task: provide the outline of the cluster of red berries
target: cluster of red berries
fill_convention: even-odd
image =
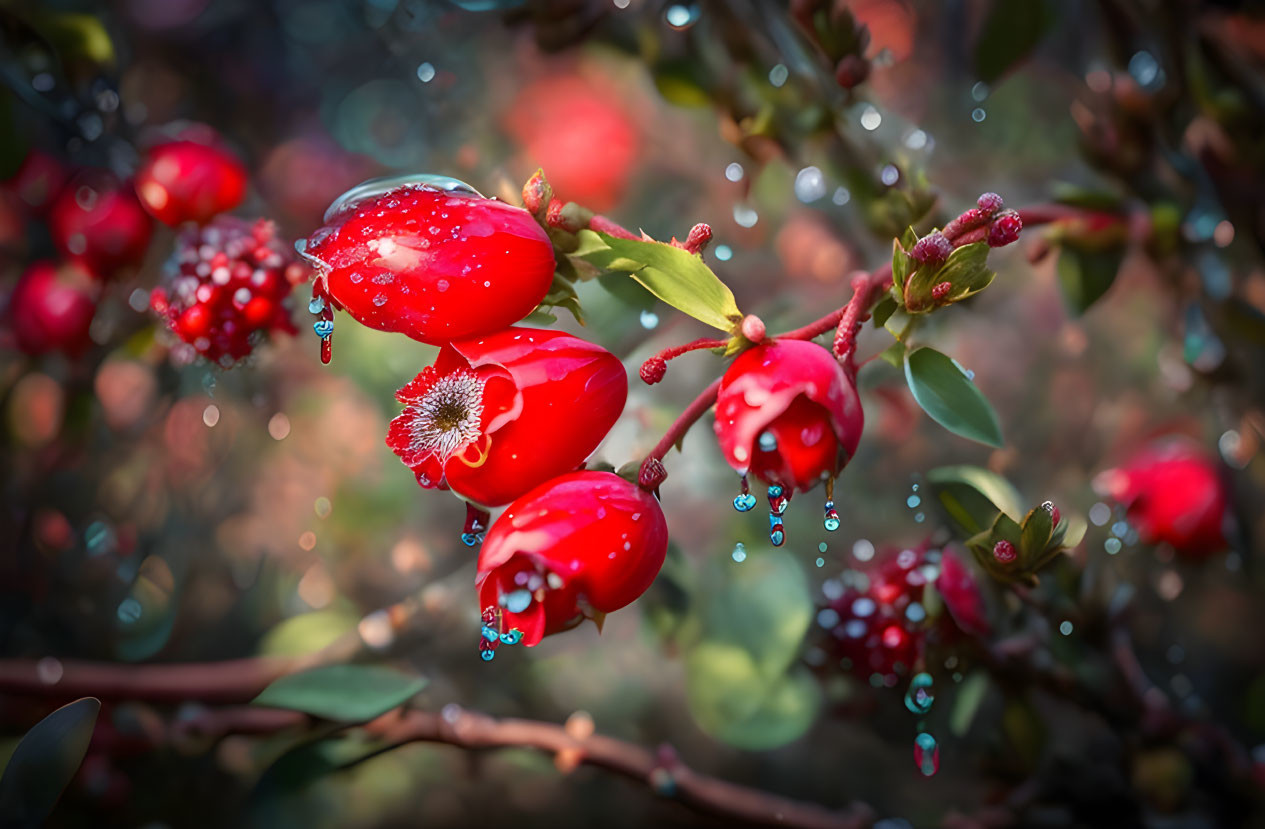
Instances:
[[[825,632],[822,647],[842,669],[878,685],[893,687],[900,677],[922,670],[929,642],[943,643],[960,634],[985,635],[990,629],[979,588],[969,568],[954,551],[922,548],[887,551],[874,558],[865,569],[847,574],[844,580],[832,580],[824,586],[827,602],[817,617]],[[927,588],[935,588],[948,614],[935,615],[926,599]]]
[[[67,264],[36,263],[28,268],[11,294],[8,312],[14,323],[16,345],[32,355],[57,350],[75,355],[87,345],[89,328],[105,282],[142,262],[150,246],[154,219],[175,227],[190,222],[204,223],[237,206],[245,196],[247,171],[208,128],[192,127],[149,148],[133,181],[127,181],[102,168],[73,171],[55,157],[34,150],[0,192],[0,204],[21,210],[20,225],[28,216],[46,219],[51,238]],[[214,360],[242,357],[249,332],[266,327],[285,329],[278,303],[288,288],[258,285],[278,281],[268,273],[277,257],[261,254],[253,260],[248,256],[239,261],[264,272],[250,290],[268,301],[241,308],[236,316],[225,311],[241,293],[239,283],[227,301],[210,302],[181,294],[188,282],[183,281],[170,302],[156,291],[155,305],[180,337]],[[191,244],[201,248],[218,244],[181,235],[177,270],[202,252],[186,250]],[[219,234],[242,236],[227,225]],[[183,316],[178,321],[168,314],[173,307]],[[240,258],[226,251],[230,263]]]
[[[511,326],[540,305],[553,280],[555,261],[551,240],[528,211],[486,198],[456,180],[428,176],[365,184],[336,201],[327,214],[327,224],[301,245],[304,257],[317,269],[312,305],[324,361],[329,362],[334,312],[341,310],[367,326],[441,346],[437,359],[397,392],[404,411],[391,423],[386,441],[425,488],[450,489],[470,506],[463,542],[480,548],[477,582],[482,618],[481,657],[491,660],[500,644],[536,645],[542,637],[627,606],[647,589],[663,564],[667,543],[666,522],[655,495],[613,473],[583,470],[582,466],[623,412],[628,382],[622,362],[599,346],[562,332]],[[488,529],[488,509],[507,505]]]
[[[152,289],[150,306],[191,351],[182,355],[187,363],[197,354],[226,368],[249,355],[261,333],[272,331],[297,333],[284,302],[295,285],[307,280],[308,272],[276,234],[275,225],[263,219],[251,223],[234,217],[219,217],[206,226],[188,228],[180,234],[162,286]]]

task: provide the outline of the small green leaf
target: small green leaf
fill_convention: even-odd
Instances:
[[[1123,250],[1083,251],[1064,245],[1060,250],[1057,269],[1060,286],[1068,309],[1077,314],[1082,314],[1108,291],[1114,282],[1123,259]]]
[[[897,300],[889,292],[879,302],[875,307],[872,313],[873,319],[873,324],[876,329],[884,327],[887,321],[891,316],[899,307]]]
[[[1050,512],[1039,506],[1028,512],[1023,521],[1022,526],[1020,550],[1021,560],[1025,563],[1036,560],[1045,552],[1053,534],[1053,524]]]
[[[0,824],[9,827],[33,827],[42,825],[53,810],[62,793],[77,771],[88,748],[100,708],[100,701],[94,698],[82,698],[57,709],[31,728],[18,744],[0,778]]]
[[[903,295],[905,282],[910,272],[918,265],[902,246],[900,240],[893,240],[892,267],[893,282],[896,290]]]
[[[884,324],[885,329],[894,336],[897,340],[902,341],[905,339],[915,318],[901,309],[896,309],[888,318]]]
[[[1068,549],[1074,548],[1080,544],[1086,534],[1088,525],[1084,519],[1078,516],[1068,516],[1060,523],[1067,526],[1060,541],[1061,546]]]
[[[956,737],[961,738],[967,733],[990,687],[987,673],[982,670],[975,670],[957,688],[950,713],[949,726],[951,733]]]
[[[711,326],[728,333],[741,321],[742,315],[730,290],[707,266],[699,256],[663,243],[624,239],[587,230],[580,230],[581,246],[574,255],[604,270],[628,273],[662,301]],[[596,247],[595,238],[603,247]]]
[[[272,683],[255,698],[252,704],[300,711],[323,718],[343,722],[362,722],[370,720],[402,704],[422,690],[428,682],[424,678],[381,666],[369,665],[329,665],[282,677]]]
[[[998,448],[1004,445],[997,415],[988,401],[957,364],[945,355],[927,346],[908,353],[904,364],[907,382],[916,401],[932,419],[959,436]]]
[[[990,528],[999,512],[1012,516],[1023,515],[1022,498],[1012,484],[1002,476],[977,466],[959,465],[934,469],[926,474],[928,488],[963,535],[969,537]]]
[[[993,84],[1015,65],[1030,54],[1053,24],[1055,16],[1046,0],[993,0],[975,45],[974,62],[977,78],[988,84]]]
[[[907,348],[905,344],[898,339],[887,348],[879,354],[880,358],[891,365],[895,368],[903,370],[905,357]]]

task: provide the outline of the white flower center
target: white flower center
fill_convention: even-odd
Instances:
[[[479,438],[483,403],[482,399],[483,383],[473,372],[459,371],[440,378],[421,397],[410,404],[412,450],[436,453],[445,461],[459,449]]]

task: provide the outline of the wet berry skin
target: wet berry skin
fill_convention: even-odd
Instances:
[[[203,223],[239,205],[245,196],[247,181],[247,169],[233,156],[223,149],[192,141],[183,140],[161,144],[150,149],[135,179],[136,192],[145,209],[158,220],[170,226],[177,226],[188,221]]]
[[[1184,441],[1168,441],[1149,446],[1134,455],[1120,468],[1103,473],[1100,479],[1109,495],[1126,506],[1128,520],[1136,527],[1143,542],[1149,544],[1167,543],[1180,555],[1195,559],[1205,558],[1226,548],[1227,543],[1223,529],[1230,500],[1228,488],[1214,459],[1197,446]]]
[[[391,424],[386,441],[425,487],[449,488],[468,501],[484,507],[504,505],[548,479],[577,468],[602,441],[623,410],[627,393],[627,376],[619,360],[603,348],[560,331],[516,327],[444,345],[435,362],[396,394],[406,408]]]
[[[48,217],[48,225],[55,243],[66,257],[82,263],[96,276],[107,279],[118,268],[139,264],[144,257],[152,234],[152,220],[139,203],[130,184],[121,182],[105,171],[89,171],[79,175],[66,186],[52,203]]]
[[[781,485],[789,492],[808,490],[824,479],[836,476],[856,451],[863,425],[863,412],[854,384],[827,349],[809,341],[779,340],[752,347],[738,356],[722,378],[717,400],[715,428],[724,458],[740,474],[751,474],[771,484]]]
[[[250,354],[261,334],[272,331],[297,334],[285,303],[295,284],[306,280],[309,271],[296,260],[289,246],[277,237],[274,224],[265,220],[250,222],[232,217],[220,217],[204,227],[190,227],[179,236],[173,258],[168,262],[164,282],[151,292],[150,307],[185,345],[186,354],[175,350],[178,361],[191,361],[197,354],[226,368]]]
[[[519,629],[525,646],[536,645],[543,636],[571,628],[587,617],[599,621],[605,614],[627,606],[647,590],[663,565],[668,539],[666,522],[657,498],[617,475],[608,472],[577,471],[549,480],[514,501],[492,525],[480,551],[476,584],[481,607],[501,616],[500,630]]]
[[[309,238],[304,254],[318,270],[316,292],[369,328],[404,334],[422,342],[438,345],[503,329],[534,310],[550,289],[555,265],[552,245],[543,230],[526,210],[479,196],[411,184],[365,200],[347,208]]]
[[[89,329],[96,308],[100,284],[76,263],[70,263],[58,266],[50,262],[36,262],[28,267],[17,283],[10,297],[7,315],[17,346],[26,353],[34,356],[58,350],[73,357],[82,353],[89,344]]]

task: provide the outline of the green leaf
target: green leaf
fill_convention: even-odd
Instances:
[[[959,436],[998,448],[1003,446],[1002,434],[996,413],[988,401],[957,364],[945,355],[929,347],[923,347],[906,354],[905,371],[907,382],[916,401],[932,419]]]
[[[986,266],[989,247],[986,242],[976,242],[955,249],[943,265],[937,268],[923,265],[914,273],[906,286],[904,298],[906,309],[912,313],[929,311],[938,306],[960,301],[969,297],[988,287],[997,275]],[[933,297],[933,287],[947,281],[951,286],[947,295],[938,300]]]
[[[903,370],[905,357],[907,347],[901,340],[897,340],[879,354],[880,358],[899,370]]]
[[[265,634],[258,649],[258,654],[270,656],[298,656],[313,653],[328,646],[341,637],[355,631],[361,616],[344,610],[326,609],[297,615],[280,622]]]
[[[911,271],[918,265],[902,246],[900,240],[893,240],[892,267],[893,282],[897,291],[903,294],[906,279]]]
[[[581,247],[574,255],[604,270],[628,273],[661,300],[706,324],[728,333],[741,321],[742,315],[730,290],[707,266],[699,256],[663,243],[624,239],[587,230],[580,230]],[[595,247],[594,239],[604,247]]]
[[[404,703],[424,688],[427,682],[424,678],[381,666],[367,665],[329,665],[282,677],[272,683],[255,698],[252,704],[300,711],[323,718],[343,722],[362,722],[370,720]]]
[[[897,300],[889,292],[879,302],[875,307],[872,313],[873,319],[873,324],[876,329],[884,327],[887,321],[899,307]]]
[[[1029,511],[1022,523],[1020,550],[1021,561],[1025,563],[1038,560],[1046,550],[1053,533],[1053,523],[1050,513],[1043,508],[1039,506]]]
[[[1081,251],[1064,245],[1060,251],[1057,268],[1059,281],[1066,304],[1073,313],[1082,314],[1108,291],[1114,282],[1123,259],[1123,250]]]
[[[742,646],[750,655],[756,668],[766,677],[780,676],[796,658],[804,636],[811,623],[815,610],[804,572],[797,559],[786,551],[773,549],[757,553],[753,552],[741,566],[735,566],[727,556],[714,559],[706,581],[708,589],[700,598],[700,616],[705,640]]]
[[[967,733],[990,687],[987,673],[982,670],[975,670],[957,687],[949,719],[949,727],[952,734],[960,739]]]
[[[687,697],[691,713],[702,730],[713,737],[745,750],[769,750],[786,744],[803,735],[816,719],[821,703],[820,685],[810,673],[798,667],[788,673],[769,679],[761,674],[748,652],[738,645],[706,642],[691,650],[685,660]]]
[[[254,793],[256,797],[282,794],[300,790],[320,780],[328,775],[348,768],[381,752],[388,744],[375,740],[360,739],[353,737],[330,737],[315,739],[301,743],[280,755],[266,770],[256,783]]]
[[[976,75],[984,83],[993,84],[1016,64],[1028,56],[1055,22],[1055,15],[1046,0],[993,0],[974,47],[974,63]]]
[[[1086,534],[1088,525],[1084,519],[1078,516],[1068,516],[1063,519],[1061,524],[1067,526],[1060,541],[1061,546],[1069,549],[1074,548],[1080,544]]]
[[[936,468],[927,473],[926,478],[929,490],[964,537],[974,535],[990,527],[999,512],[1012,516],[1023,515],[1022,497],[1007,479],[981,467],[965,465]]]
[[[33,827],[42,825],[53,810],[62,793],[78,769],[88,748],[100,708],[100,701],[94,698],[82,698],[57,709],[31,728],[16,747],[0,779],[0,821],[6,827]]]

